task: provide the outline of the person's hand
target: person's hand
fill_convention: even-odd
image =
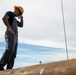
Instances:
[[[11,29],[13,28],[9,27],[8,30],[12,36],[13,35],[16,33]]]
[[[23,19],[23,16],[21,15],[17,18],[19,19]]]

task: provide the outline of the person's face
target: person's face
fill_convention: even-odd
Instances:
[[[17,7],[14,11],[15,16],[19,16],[20,14],[19,9]]]

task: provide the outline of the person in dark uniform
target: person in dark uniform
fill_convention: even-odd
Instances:
[[[18,27],[23,27],[23,18],[22,14],[24,13],[24,9],[20,6],[14,6],[14,12],[10,11],[7,11],[3,17],[2,19],[4,23],[5,24],[7,29],[6,28],[5,37],[6,45],[6,49],[3,55],[0,60],[0,71],[3,70],[4,70],[4,66],[7,65],[6,70],[8,69],[12,69],[14,65],[14,63],[16,56],[17,52],[18,38]],[[17,20],[15,17],[18,17],[22,20],[20,22],[18,21]]]

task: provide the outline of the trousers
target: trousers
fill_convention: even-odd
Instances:
[[[17,40],[18,42],[18,38],[17,34],[12,35],[8,32],[10,31],[6,31],[5,35],[6,47],[5,51],[0,60],[0,68],[3,69],[5,65],[7,65],[6,69],[12,69],[14,65],[15,57],[16,59],[17,49],[18,44]]]

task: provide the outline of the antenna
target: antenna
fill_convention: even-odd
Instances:
[[[65,43],[66,49],[67,61],[69,59],[68,52],[67,41],[66,32],[65,23],[64,14],[63,5],[63,1],[61,0],[62,14],[63,24],[64,33]]]

